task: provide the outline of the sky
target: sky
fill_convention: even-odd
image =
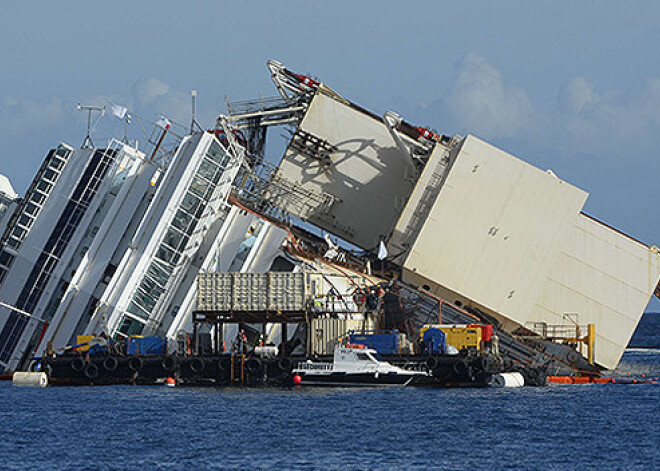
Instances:
[[[655,52],[660,40],[660,3],[647,1],[626,4],[615,1],[524,1],[402,2],[387,1],[279,2],[164,1],[152,2],[0,2],[0,173],[7,175],[20,195],[24,192],[47,151],[61,141],[80,146],[85,134],[85,118],[75,104],[96,105],[121,104],[147,118],[156,119],[160,113],[187,126],[190,121],[190,90],[197,89],[199,122],[209,128],[218,114],[225,112],[225,101],[276,95],[264,63],[273,57],[291,69],[317,77],[349,99],[377,113],[393,109],[411,123],[427,126],[445,134],[473,134],[542,169],[552,169],[559,177],[591,193],[584,211],[647,243],[660,245],[660,218],[654,204],[660,200],[660,55]],[[94,136],[96,142],[124,135],[121,123],[108,114],[99,120]],[[139,137],[140,131],[131,127],[132,137]]]

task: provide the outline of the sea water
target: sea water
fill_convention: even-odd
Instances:
[[[0,469],[400,469],[657,469],[660,465],[660,384],[632,384],[553,385],[541,388],[497,389],[232,389],[137,386],[19,388],[0,381]],[[660,350],[635,349],[627,351],[616,373],[621,378],[651,379],[660,375]]]

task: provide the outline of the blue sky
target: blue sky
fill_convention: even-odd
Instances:
[[[472,133],[539,167],[552,169],[558,176],[590,192],[585,211],[650,244],[660,243],[660,219],[655,207],[660,198],[660,57],[655,50],[660,41],[659,5],[655,2],[521,2],[395,2],[391,1],[277,2],[74,2],[1,2],[0,7],[0,172],[7,175],[22,194],[48,149],[62,140],[79,146],[84,136],[84,117],[74,109],[77,102],[91,104],[122,103],[148,117],[163,114],[187,124],[189,117],[189,90],[198,90],[200,120],[208,127],[224,108],[224,96],[236,99],[275,95],[264,64],[268,58],[277,58],[294,70],[315,75],[348,98],[376,112],[395,110],[411,122],[429,126],[445,134]],[[119,123],[106,115],[97,128],[96,140],[123,134]]]

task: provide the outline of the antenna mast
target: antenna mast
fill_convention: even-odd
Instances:
[[[87,111],[88,115],[87,118],[87,132],[81,148],[94,148],[94,144],[91,137],[91,118],[92,112],[99,112],[102,117],[105,112],[105,107],[82,106],[79,102],[76,108],[80,111]]]
[[[192,118],[190,132],[192,134],[194,133],[195,125],[199,126],[196,121],[196,101],[197,91],[195,90],[191,90],[192,110]]]

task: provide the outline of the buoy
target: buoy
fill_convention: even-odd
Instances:
[[[293,378],[294,383],[296,384],[300,384],[302,380],[302,377],[299,375],[295,375]]]
[[[491,382],[491,387],[500,388],[515,388],[524,386],[524,378],[521,373],[515,372],[509,373],[501,373],[493,376]]]
[[[176,382],[174,378],[172,377],[168,377],[165,382],[166,386],[170,387],[174,387],[176,386]]]
[[[48,378],[46,372],[15,372],[13,375],[13,386],[18,386],[46,387],[48,384]]]

